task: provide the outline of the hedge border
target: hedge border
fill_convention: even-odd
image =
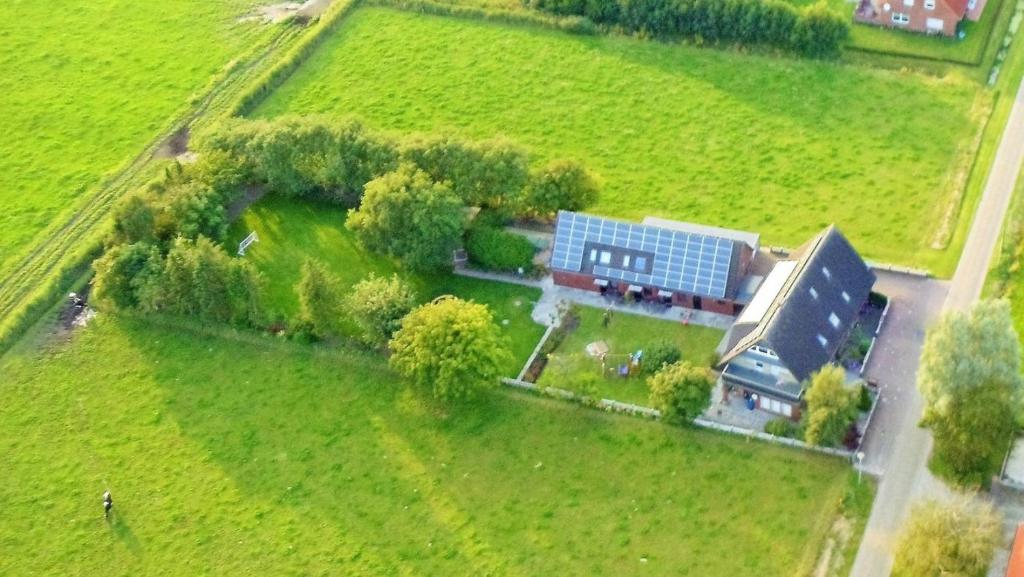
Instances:
[[[532,26],[586,36],[602,35],[601,29],[588,18],[577,16],[561,16],[549,15],[538,11],[524,10],[492,9],[443,3],[432,0],[364,0],[367,6],[383,7],[422,14],[501,23],[519,26]]]

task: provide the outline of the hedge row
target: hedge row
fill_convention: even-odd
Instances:
[[[534,26],[582,35],[595,35],[601,32],[590,18],[576,15],[553,15],[524,10],[499,10],[437,2],[432,0],[366,0],[367,5],[387,7],[424,14],[504,23],[508,24]]]
[[[661,38],[691,37],[702,42],[735,43],[770,46],[818,57],[836,55],[849,30],[848,22],[822,2],[799,9],[781,0],[523,0],[527,6],[558,15],[584,17],[598,24],[631,33]]]
[[[234,116],[244,115],[252,110],[270,93],[281,85],[316,49],[328,36],[331,30],[359,5],[359,0],[337,0],[322,14],[314,25],[315,29],[307,36],[301,39],[276,65],[257,79],[249,90],[241,96],[231,108],[230,114]]]

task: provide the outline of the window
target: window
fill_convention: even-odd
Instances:
[[[940,32],[944,30],[945,26],[945,21],[940,18],[927,18],[926,25],[928,31],[936,32]]]
[[[792,417],[792,405],[791,405],[787,403],[782,403],[782,414],[787,417]]]
[[[908,24],[910,20],[909,15],[904,13],[894,12],[891,18],[893,23],[898,24]]]
[[[597,259],[597,253],[598,251],[596,249],[592,249],[590,253],[590,262],[595,262]]]
[[[823,266],[821,270],[825,277],[830,280],[831,279],[831,275],[830,271],[827,267]]]
[[[915,3],[915,0],[903,0],[903,3],[905,7],[913,7]]]
[[[813,287],[810,287],[809,290],[810,295],[815,299],[819,298],[818,297],[818,293],[817,290]]]
[[[635,260],[635,270],[645,270],[647,258],[645,257],[637,257]]]
[[[822,347],[827,347],[828,343],[828,339],[822,335],[818,333],[817,338],[817,339],[819,343]]]
[[[838,316],[833,312],[829,315],[829,322],[834,328],[838,329],[840,325],[840,320]]]
[[[844,301],[848,304],[850,303],[851,299],[850,295],[844,290],[845,291],[842,291],[841,295]]]
[[[623,262],[622,264],[623,268],[628,268],[630,263],[630,255],[624,255],[623,258]]]
[[[608,251],[602,251],[600,254],[600,263],[605,265],[610,264],[611,260],[611,253]]]
[[[935,0],[924,0],[924,6],[926,10],[934,10],[935,8]]]

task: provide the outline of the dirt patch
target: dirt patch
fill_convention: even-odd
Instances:
[[[822,554],[819,559],[814,572],[814,577],[830,577],[837,576],[843,562],[843,552],[848,545],[852,534],[851,522],[843,515],[836,519],[831,529]]]
[[[177,158],[189,154],[190,130],[189,126],[185,126],[180,129],[168,137],[156,150],[153,155],[156,159],[168,159]]]
[[[226,211],[229,222],[236,220],[249,206],[257,201],[267,193],[266,187],[253,185],[248,187],[243,195],[228,206]]]
[[[276,24],[292,18],[302,23],[306,23],[319,17],[329,6],[332,0],[308,0],[304,2],[283,2],[259,7],[253,12],[238,19],[242,22],[250,22],[257,21],[266,24]]]

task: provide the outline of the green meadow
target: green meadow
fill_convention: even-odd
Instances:
[[[449,130],[481,139],[503,134],[528,147],[539,160],[567,157],[583,161],[601,176],[605,187],[594,212],[636,220],[649,214],[761,232],[766,244],[795,247],[834,221],[869,258],[935,268],[939,274],[950,271],[960,248],[934,249],[946,213],[956,215],[959,199],[953,181],[969,157],[980,114],[986,107],[975,83],[955,77],[938,78],[831,63],[763,57],[614,37],[581,37],[548,30],[405,13],[380,7],[357,10],[255,114],[264,117],[315,112],[360,116],[372,125],[400,132]]]
[[[0,574],[12,577],[44,575],[451,575],[670,575],[787,577],[812,567],[844,496],[859,502],[848,463],[815,454],[599,412],[564,403],[497,391],[470,407],[445,411],[404,390],[379,357],[353,350],[299,345],[270,336],[102,315],[87,328],[59,337],[37,336],[1,359],[0,454],[4,454],[3,521],[0,525]],[[111,521],[104,521],[100,496],[110,489],[115,504]]]
[[[271,28],[259,24],[236,22],[253,6],[251,0],[171,0],[155,3],[126,0],[56,1],[6,0],[0,19],[0,113],[5,136],[0,142],[0,276],[43,229],[74,208],[103,177],[139,153],[214,75]]]

